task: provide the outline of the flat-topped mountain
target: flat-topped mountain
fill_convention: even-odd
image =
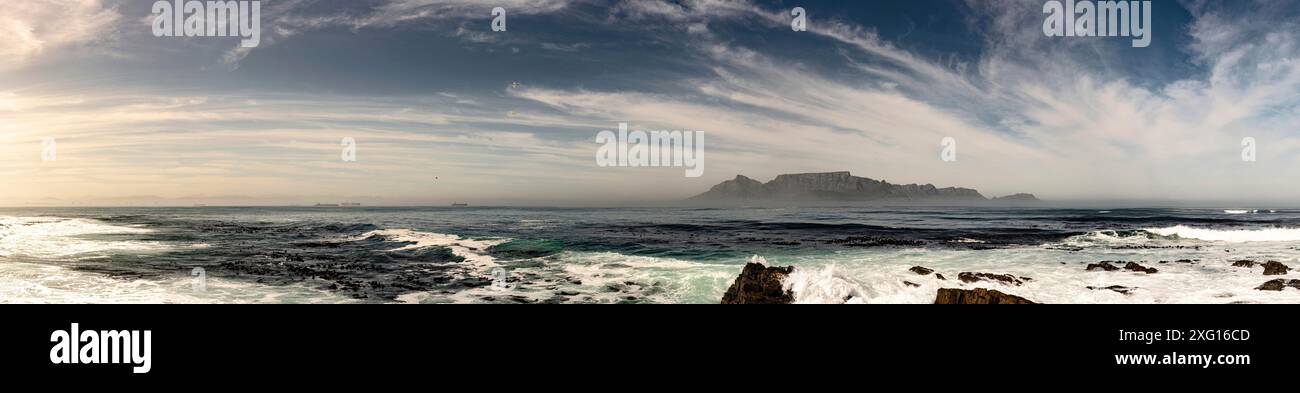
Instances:
[[[943,189],[930,184],[920,185],[915,184],[899,185],[868,178],[852,176],[849,171],[824,173],[786,174],[778,176],[770,182],[763,183],[741,175],[712,187],[709,191],[689,199],[706,202],[747,201],[762,201],[766,200],[783,201],[855,201],[984,202],[989,200],[975,189],[949,187]],[[994,200],[1010,202],[1038,202],[1031,194],[1017,194]]]

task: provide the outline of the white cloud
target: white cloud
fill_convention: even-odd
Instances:
[[[680,198],[739,173],[761,178],[788,172],[845,170],[894,182],[922,182],[978,188],[990,195],[1030,191],[1049,198],[1295,198],[1300,192],[1287,183],[1296,177],[1300,143],[1294,136],[1300,120],[1300,22],[1278,17],[1266,6],[1232,14],[1210,7],[1193,7],[1186,50],[1205,72],[1167,81],[1132,80],[1132,73],[1099,65],[1098,57],[1143,56],[1087,41],[1045,38],[1039,29],[1041,11],[1021,3],[972,2],[986,49],[968,64],[926,57],[884,39],[868,28],[830,19],[810,21],[809,38],[840,47],[844,68],[861,75],[829,73],[707,33],[709,23],[755,23],[762,28],[786,27],[786,13],[741,1],[621,2],[609,22],[661,18],[695,30],[681,47],[713,73],[690,80],[665,80],[662,93],[590,90],[568,87],[510,89],[506,97],[449,95],[399,100],[287,97],[58,96],[34,96],[22,91],[0,93],[0,109],[14,121],[0,124],[0,133],[13,139],[0,154],[12,160],[0,170],[34,189],[69,189],[92,178],[106,191],[114,184],[138,184],[159,194],[182,182],[190,189],[227,189],[234,178],[264,187],[332,192],[363,183],[402,192],[450,195],[446,189],[404,183],[434,172],[463,174],[456,192],[506,195],[526,184],[539,187],[533,198],[611,197]],[[634,172],[596,170],[587,134],[619,122],[631,122],[634,128],[705,131],[709,162],[704,180],[682,180],[680,171]],[[355,18],[279,16],[284,34],[330,26],[393,26],[426,18],[489,17],[487,6],[470,1],[392,1],[374,13]],[[73,167],[41,169],[26,146],[47,132],[62,135],[60,159],[85,160]],[[341,133],[362,139],[363,172],[329,161]],[[563,11],[569,1],[506,3],[511,16]],[[1260,140],[1260,162],[1241,163],[1239,141],[1247,135]],[[958,139],[959,162],[941,162],[939,141],[946,136]],[[540,43],[545,50],[579,49],[579,44]],[[446,31],[473,41],[463,26]],[[197,175],[181,181],[164,174]],[[235,105],[256,98],[256,107]],[[254,129],[229,124],[258,124]]]
[[[1294,124],[1300,124],[1300,61],[1300,28],[1262,7],[1243,14],[1224,15],[1213,9],[1195,13],[1191,48],[1211,73],[1163,83],[1134,83],[1124,71],[1096,67],[1097,43],[1046,38],[1034,26],[1041,24],[1041,11],[1020,3],[979,3],[973,8],[984,13],[987,50],[975,65],[925,59],[879,38],[872,30],[832,20],[815,20],[809,32],[853,48],[849,64],[864,72],[862,81],[830,76],[745,48],[718,43],[727,41],[714,36],[693,46],[714,60],[716,76],[690,82],[710,101],[692,97],[619,92],[529,90],[518,94],[579,116],[638,122],[643,126],[703,130],[710,134],[710,179],[728,178],[738,172],[762,177],[785,172],[852,169],[861,175],[979,187],[991,193],[1030,191],[1057,198],[1276,199],[1300,197],[1281,180],[1298,174]],[[782,14],[740,2],[699,1],[625,3],[620,14],[629,19],[662,18],[680,23],[728,17],[776,26],[786,22]],[[1239,161],[1241,137],[1265,135],[1268,157],[1249,165]],[[954,165],[938,161],[938,141],[945,136],[957,137],[961,159]],[[1142,56],[1134,53],[1106,53],[1111,56]]]
[[[39,1],[11,1],[0,7],[0,36],[5,37],[0,42],[0,58],[5,59],[0,68],[19,68],[42,56],[52,54],[64,48],[104,41],[110,39],[121,16],[116,10],[106,6],[102,0],[43,0]]]

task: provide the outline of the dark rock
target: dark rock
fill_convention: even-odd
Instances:
[[[1147,274],[1154,274],[1159,272],[1156,268],[1151,268],[1145,267],[1137,263],[1133,262],[1129,262],[1125,265],[1124,269],[1137,272],[1143,272]]]
[[[1257,290],[1272,291],[1281,291],[1285,286],[1286,280],[1282,279],[1275,279],[1266,282],[1260,286],[1254,289]]]
[[[864,236],[855,236],[842,239],[831,239],[824,242],[830,244],[842,245],[848,247],[913,247],[924,246],[924,242],[914,240],[898,239],[882,237]]]
[[[1264,268],[1264,275],[1285,275],[1289,272],[1289,267],[1279,262],[1274,261],[1270,261],[1263,264]]]
[[[1087,271],[1101,270],[1108,271],[1115,271],[1120,269],[1112,265],[1108,261],[1104,261],[1096,264],[1089,264],[1086,268]]]
[[[1110,290],[1119,293],[1127,295],[1139,288],[1131,287],[1127,287],[1116,285],[1105,287],[1100,287],[1088,286],[1087,288],[1091,290]]]
[[[934,272],[935,270],[919,266],[914,266],[908,270],[920,275],[928,275]]]
[[[724,295],[721,304],[788,304],[794,301],[793,292],[784,289],[783,281],[793,271],[793,267],[769,267],[756,263],[748,263],[743,269],[741,273]]]
[[[920,284],[915,283],[907,281],[903,281],[903,282],[906,286],[913,287],[920,287]]]
[[[946,280],[946,278],[941,274],[937,274],[936,272],[936,278],[940,280]]]
[[[995,281],[1018,286],[1023,284],[1023,281],[1015,276],[1008,274],[970,273],[972,272],[961,272],[958,276],[959,280],[965,283],[972,283],[984,280]]]
[[[937,291],[936,299],[934,304],[1037,304],[1029,300],[1018,296],[1006,294],[995,290],[991,290],[980,288],[969,290],[953,288],[942,288]]]
[[[1274,261],[1270,261],[1261,263],[1249,260],[1240,260],[1233,262],[1232,266],[1239,267],[1252,268],[1256,266],[1260,266],[1264,267],[1264,275],[1285,275],[1290,269],[1287,265]]]
[[[1275,279],[1267,282],[1256,288],[1256,290],[1275,291],[1281,291],[1286,287],[1290,287],[1300,289],[1300,280],[1294,279],[1290,280],[1280,279]]]

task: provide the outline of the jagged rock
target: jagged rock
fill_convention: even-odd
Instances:
[[[1114,271],[1119,270],[1119,268],[1111,265],[1109,261],[1103,261],[1096,264],[1090,264],[1086,267],[1086,271],[1102,270],[1107,271]]]
[[[1006,284],[1018,286],[1023,284],[1022,278],[1027,280],[1029,279],[1024,277],[1018,278],[1015,276],[1008,274],[973,273],[970,272],[961,272],[958,276],[959,280],[965,283],[973,283],[983,280],[987,280],[1001,282]]]
[[[1137,263],[1133,262],[1129,262],[1125,265],[1124,269],[1137,272],[1142,272],[1148,274],[1154,274],[1159,272],[1156,268],[1151,268],[1145,267]]]
[[[1087,288],[1090,290],[1110,290],[1119,293],[1127,295],[1139,288],[1131,287],[1127,287],[1116,285],[1105,287],[1100,287],[1088,286]]]
[[[914,266],[908,270],[919,275],[928,275],[934,272],[935,270],[919,266]]]
[[[1264,268],[1264,275],[1286,275],[1290,268],[1284,264],[1274,261],[1270,261],[1263,264]]]
[[[941,274],[936,273],[936,278],[940,280],[946,280],[946,278]]]
[[[906,286],[913,287],[920,287],[920,284],[915,283],[908,281],[903,281],[903,282]]]
[[[1256,290],[1275,291],[1281,291],[1286,287],[1290,287],[1300,289],[1300,280],[1294,279],[1290,280],[1280,279],[1275,279],[1267,282],[1256,288]]]
[[[969,290],[953,288],[942,288],[938,290],[934,304],[1036,304],[1036,303],[1024,298],[1018,296],[1006,294],[995,290],[991,290],[980,288]]]
[[[794,301],[793,293],[784,288],[783,281],[793,271],[793,267],[768,267],[758,263],[748,263],[743,269],[741,273],[724,295],[721,304],[788,304]]]
[[[984,202],[989,201],[976,190],[963,188],[939,188],[932,185],[897,185],[882,181],[867,178],[852,176],[850,172],[831,172],[825,173],[784,174],[767,183],[761,183],[744,176],[738,176],[734,179],[716,185],[706,192],[690,199],[698,201],[756,200],[762,199],[781,200],[849,201],[882,200],[918,200],[971,201]]]
[[[1264,275],[1286,275],[1290,269],[1287,265],[1281,263],[1276,261],[1270,261],[1261,263],[1249,260],[1241,260],[1233,262],[1232,266],[1239,267],[1252,268],[1256,266],[1260,266],[1264,267]]]

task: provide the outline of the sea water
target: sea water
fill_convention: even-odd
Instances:
[[[800,303],[931,303],[938,288],[991,288],[1046,303],[1300,303],[1300,290],[1262,291],[1253,289],[1271,278],[1300,278],[1296,271],[1284,276],[1262,276],[1262,268],[1232,267],[1234,260],[1278,261],[1300,269],[1300,211],[1283,209],[1114,209],[882,207],[756,208],[622,208],[612,209],[527,208],[37,208],[0,210],[0,303],[301,303],[305,302],[448,303],[717,303],[748,260],[759,254],[771,265],[797,267],[786,283]],[[956,280],[960,272],[1007,274],[1031,278],[1020,285]],[[1102,261],[1137,262],[1159,273],[1085,271],[1086,265]],[[914,265],[930,268],[947,279],[909,272]],[[194,269],[202,269],[205,286],[194,286]],[[1112,286],[1132,288],[1127,294],[1098,288]]]

